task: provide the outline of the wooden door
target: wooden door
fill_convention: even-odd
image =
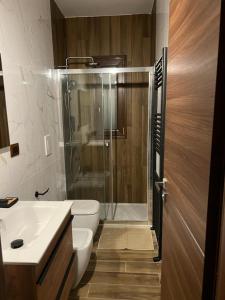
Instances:
[[[168,62],[168,77],[165,146],[165,176],[168,180],[167,189],[169,194],[164,205],[163,230],[162,299],[177,300],[201,300],[203,279],[207,213],[212,136],[217,65],[221,0],[170,0],[170,16]]]

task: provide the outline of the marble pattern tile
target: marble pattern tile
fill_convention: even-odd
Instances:
[[[62,145],[62,132],[60,119],[58,86],[57,77],[52,70],[53,68],[53,52],[51,30],[50,7],[50,1],[46,0],[0,0],[0,51],[2,58],[7,110],[9,123],[10,141],[12,143],[18,142],[20,146],[20,156],[11,159],[7,148],[0,151],[0,198],[9,195],[18,195],[21,200],[33,200],[35,190],[43,190],[49,187],[51,191],[42,200],[61,200],[65,199],[65,186],[64,153]],[[53,153],[46,158],[44,151],[44,135],[50,134]]]

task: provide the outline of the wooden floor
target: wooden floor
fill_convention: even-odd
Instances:
[[[82,279],[80,284],[76,290],[72,290],[69,300],[127,300],[160,300],[160,281],[161,267],[160,263],[154,263],[152,258],[157,255],[157,241],[153,232],[154,247],[154,251],[124,250],[105,250],[97,248],[99,238],[101,234],[102,226],[100,226],[97,233],[91,258],[90,263],[86,272]]]

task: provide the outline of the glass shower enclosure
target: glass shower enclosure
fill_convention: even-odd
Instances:
[[[150,178],[151,172],[150,167],[151,155],[148,147],[150,132],[150,123],[149,119],[151,108],[150,102],[151,94],[151,85],[152,67],[147,68],[114,68],[74,69],[58,70],[59,74],[61,89],[62,108],[63,120],[67,199],[97,199],[101,204],[101,218],[105,220],[114,220],[119,206],[120,210],[131,205],[139,205],[139,196],[147,199],[145,203],[146,215],[144,219],[148,218],[150,207]],[[144,186],[135,187],[138,174],[144,182]],[[138,191],[144,187],[144,195],[138,195]],[[144,161],[145,166],[137,167],[140,158],[140,164]],[[133,149],[129,156],[127,149]],[[126,203],[120,204],[127,197]],[[140,125],[144,128],[140,133]],[[129,113],[132,106],[133,112]],[[130,138],[130,144],[126,145]],[[134,199],[129,203],[130,198]],[[139,134],[143,136],[139,139]]]

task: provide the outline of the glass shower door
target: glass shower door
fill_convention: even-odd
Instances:
[[[72,74],[63,76],[62,92],[63,94],[63,111],[64,129],[65,151],[66,180],[67,186],[67,199],[97,199],[101,204],[101,219],[107,218],[111,199],[110,188],[111,184],[110,175],[111,170],[110,149],[111,145],[109,136],[105,136],[104,120],[105,116],[105,111],[110,102],[106,100],[110,93],[108,93],[110,84],[106,82],[104,77],[99,74]]]
[[[147,221],[151,211],[150,205],[151,201],[151,186],[148,182],[148,177],[150,173],[150,154],[148,154],[148,146],[151,129],[149,118],[151,109],[149,94],[150,89],[149,80],[149,72],[153,72],[151,68],[129,68],[117,69],[113,68],[95,69],[73,69],[59,71],[62,82],[64,134],[65,148],[67,195],[68,199],[97,199],[101,204],[101,219],[124,221]]]
[[[114,219],[115,209],[116,209],[114,195],[114,166],[113,143],[113,138],[112,131],[114,123],[116,123],[117,115],[115,111],[117,101],[115,86],[113,82],[115,83],[116,79],[116,75],[111,73],[101,74],[102,82],[102,88],[103,110],[103,121],[105,144],[105,167],[106,173],[105,171],[106,177],[105,175],[106,183],[106,205],[105,203],[107,219],[112,220]]]

